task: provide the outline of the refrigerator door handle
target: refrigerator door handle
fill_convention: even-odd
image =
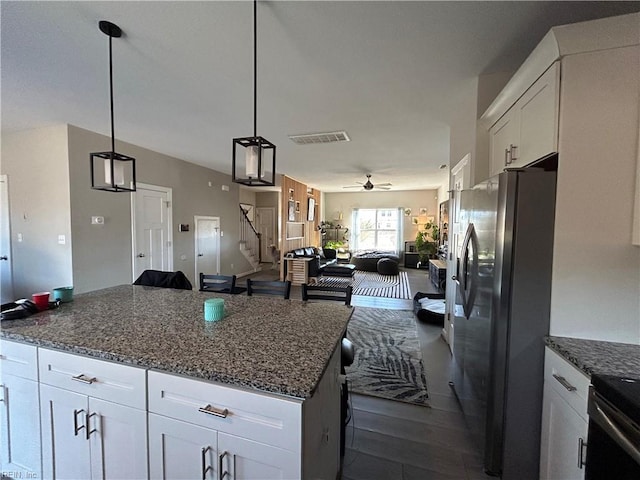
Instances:
[[[460,273],[458,279],[462,301],[463,310],[466,318],[470,318],[477,290],[478,262],[478,243],[476,234],[474,224],[470,223],[466,232],[462,247],[463,252]]]

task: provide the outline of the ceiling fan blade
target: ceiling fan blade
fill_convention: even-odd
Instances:
[[[374,185],[377,187],[381,187],[392,186],[392,183],[382,183]]]
[[[390,187],[384,186],[375,185],[374,187],[375,189],[386,190],[390,190]]]
[[[349,188],[362,188],[362,185],[352,185],[350,186],[343,186],[342,188],[348,189]]]

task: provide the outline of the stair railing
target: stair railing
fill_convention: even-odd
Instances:
[[[253,251],[259,262],[262,262],[261,251],[261,234],[255,230],[253,223],[249,219],[245,210],[240,205],[240,242],[244,243],[246,248]]]

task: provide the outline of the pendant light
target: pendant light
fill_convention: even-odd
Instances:
[[[123,32],[118,26],[110,22],[102,20],[99,24],[99,29],[109,37],[109,71],[110,93],[111,139],[111,150],[106,152],[98,152],[90,153],[91,188],[111,192],[136,192],[135,158],[115,152],[113,85],[112,46],[112,38],[120,38]]]
[[[253,79],[254,85],[254,108],[253,137],[233,138],[232,163],[232,178],[233,182],[249,186],[271,186],[275,185],[276,146],[264,138],[257,135],[257,0],[253,1],[254,28],[254,75]]]

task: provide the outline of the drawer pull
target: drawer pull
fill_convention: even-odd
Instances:
[[[76,376],[72,376],[72,380],[87,384],[91,384],[97,381],[98,380],[94,377],[90,378],[88,377],[84,374],[81,374]]]
[[[229,412],[228,409],[220,409],[213,407],[209,404],[207,406],[199,408],[198,410],[199,412],[208,414],[223,418],[226,418]]]
[[[553,373],[553,377],[567,390],[571,392],[575,391],[578,389],[572,385],[563,377],[559,375]]]

